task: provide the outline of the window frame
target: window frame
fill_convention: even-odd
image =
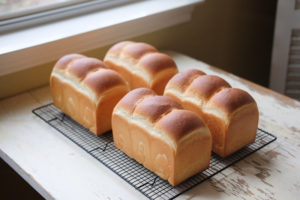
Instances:
[[[141,1],[117,7],[106,9],[100,12],[91,13],[54,22],[11,32],[4,34],[0,34],[0,76],[16,72],[54,61],[66,54],[73,53],[81,53],[109,45],[119,41],[128,39],[175,25],[189,21],[191,19],[193,10],[196,5],[205,0],[183,0],[179,1],[167,0],[163,1]]]
[[[46,23],[53,22],[57,20],[61,20],[67,18],[85,14],[92,12],[99,11],[117,6],[121,6],[129,3],[133,3],[138,0],[103,0],[81,1],[80,0],[72,3],[70,2],[66,2],[58,3],[58,5],[52,4],[48,6],[42,6],[38,8],[31,10],[18,12],[14,14],[9,14],[0,16],[0,33],[3,33],[19,29]]]

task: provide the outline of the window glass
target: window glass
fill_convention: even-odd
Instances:
[[[0,19],[6,19],[30,14],[43,11],[60,7],[69,5],[80,2],[82,2],[85,0],[0,0]]]
[[[98,12],[102,10],[110,8],[127,4],[132,2],[136,2],[138,0],[0,0],[0,34],[5,33],[16,30],[30,27],[55,21],[60,20],[67,18],[79,16],[84,14],[88,14],[94,12]]]

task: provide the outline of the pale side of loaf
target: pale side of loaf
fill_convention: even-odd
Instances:
[[[187,110],[183,110],[181,105],[171,97],[157,96],[152,90],[145,88],[139,88],[130,92],[121,99],[114,109],[112,117],[112,123],[113,137],[115,146],[123,151],[130,157],[136,160],[165,180],[168,180],[171,185],[175,186],[195,174],[205,169],[209,166],[212,144],[212,138],[209,130],[195,113]]]
[[[107,53],[104,59],[105,64],[110,68],[120,73],[129,84],[131,90],[137,88],[143,87],[152,89],[158,94],[163,94],[164,88],[170,78],[178,72],[177,66],[176,65],[172,58],[165,54],[158,52],[158,50],[152,46],[148,44],[144,43],[140,43],[128,41],[123,41],[125,42],[120,42],[111,47]]]
[[[245,146],[255,141],[258,124],[259,113],[255,100],[246,92],[240,89],[233,88],[223,79],[217,76],[211,75],[207,75],[203,72],[198,70],[189,70],[177,74],[169,81],[164,91],[164,95],[172,97],[182,104],[184,108],[195,112],[199,115],[209,128],[213,137],[213,151],[222,157],[225,157],[235,152]]]
[[[103,62],[95,58],[91,58],[78,54],[69,54],[58,60],[53,69],[50,78],[50,86],[51,94],[53,99],[54,105],[60,109],[66,114],[79,123],[97,135],[99,135],[111,129],[111,116],[114,107],[117,103],[129,90],[127,83],[123,79],[117,72],[107,68]]]

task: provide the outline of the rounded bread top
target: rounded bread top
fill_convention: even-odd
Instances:
[[[68,64],[67,72],[68,70],[68,72],[81,80],[82,80],[90,73],[98,70],[102,68],[106,68],[105,64],[101,61],[99,59],[86,57],[83,57],[79,58],[73,59],[73,61]]]
[[[78,80],[78,82],[82,83],[88,87],[97,94],[100,94],[114,87],[120,86],[124,86],[128,87],[126,83],[120,75],[116,72],[107,68],[105,64],[101,61],[99,59],[87,57],[83,55],[77,54],[70,54],[64,56],[58,60],[53,69],[53,73],[54,71],[65,76],[63,77],[73,80]]]
[[[131,113],[134,111],[138,101],[140,101],[144,98],[148,96],[152,96],[156,95],[154,91],[150,89],[146,88],[138,88],[129,92],[120,100],[116,106],[116,108],[119,107],[126,110],[130,113]]]
[[[70,62],[71,62],[76,59],[81,58],[82,58],[86,57],[80,54],[68,54],[64,56],[59,59],[56,63],[54,67],[54,68],[58,69],[62,69],[62,70],[66,68]]]
[[[163,131],[174,141],[179,141],[187,135],[190,134],[196,130],[201,128],[206,127],[202,121],[198,116],[198,115],[193,112],[188,110],[178,109],[174,109],[169,112],[169,113],[165,115],[156,123],[155,127]]]
[[[122,53],[127,54],[129,56],[134,58],[135,59],[139,59],[146,54],[152,52],[157,52],[157,49],[151,45],[144,43],[129,42],[126,46],[125,44],[122,50]]]
[[[239,108],[245,105],[252,103],[256,103],[252,96],[245,91],[237,88],[224,88],[214,95],[210,100],[209,104],[214,107],[216,107],[220,109],[225,113],[230,114],[232,113]]]
[[[89,73],[83,81],[83,83],[87,85],[91,89],[95,92],[98,93],[103,93],[106,91],[118,86],[127,86],[126,82],[122,79],[118,73],[112,70],[103,68],[90,73]]]
[[[141,69],[145,71],[148,76],[153,76],[167,69],[174,69],[177,73],[177,68],[176,64],[173,59],[169,56],[163,53],[158,52],[156,48],[151,45],[140,42],[124,41],[116,44],[111,47],[108,51],[104,58],[104,62],[110,61],[111,62],[115,62],[117,58],[117,60],[127,63],[133,69]]]
[[[199,70],[193,69],[189,70],[187,70],[183,72],[178,73],[171,78],[167,84],[166,88],[167,87],[174,87],[182,92],[186,91],[185,90],[190,84],[194,79],[202,75],[205,75],[205,73]]]
[[[184,110],[180,103],[179,103],[174,99],[170,97],[164,96],[159,96],[154,93],[151,89],[143,88],[139,88],[131,91],[124,96],[118,103],[115,108],[114,112],[117,110],[125,110],[131,115],[130,120],[132,118],[138,119],[142,123],[143,120],[147,121],[152,124],[151,126],[157,129],[165,134],[176,143],[185,136],[200,128],[206,127],[200,118],[194,113],[192,111]]]
[[[107,52],[106,56],[109,55],[113,55],[113,56],[125,59],[130,59],[138,60],[145,54],[153,52],[158,52],[158,50],[154,47],[151,45],[145,43],[139,42],[126,41],[122,41],[113,45]],[[104,60],[106,59],[105,57]]]
[[[112,54],[116,56],[119,56],[122,51],[123,48],[127,45],[132,43],[134,42],[128,41],[124,41],[117,43],[110,48],[107,53],[108,54]]]
[[[177,65],[175,63],[171,57],[165,54],[157,52],[153,52],[155,53],[150,53],[145,55],[141,58],[137,64],[137,65],[142,67],[143,68],[152,76],[153,76],[164,70],[170,68],[172,68]]]
[[[210,99],[210,97],[224,88],[230,88],[231,86],[223,79],[217,76],[213,75],[200,75],[192,81],[186,91],[186,92],[196,96],[206,101]]]
[[[145,98],[139,102],[134,111],[134,113],[143,116],[149,120],[154,123],[155,122],[161,118],[161,117],[169,112],[175,108],[179,109],[183,109],[183,108],[180,103],[179,103],[174,99],[170,97],[164,96],[151,96],[146,98]]]
[[[205,107],[216,108],[222,111],[227,115],[231,115],[234,111],[245,105],[255,102],[255,100],[246,91],[239,89],[235,88],[231,88],[230,84],[220,77],[213,75],[205,75],[202,71],[193,69],[178,73],[169,81],[165,89],[165,94],[173,92],[168,89],[174,88],[184,96],[180,97],[184,102],[186,97],[193,98],[195,103],[197,101],[202,103],[201,105]]]

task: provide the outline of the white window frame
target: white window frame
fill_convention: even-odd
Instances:
[[[275,29],[274,33],[273,50],[272,54],[271,67],[269,87],[274,90],[283,94],[289,95],[286,85],[288,81],[288,72],[289,66],[294,65],[288,60],[292,58],[291,52],[292,34],[293,29],[300,29],[300,0],[278,0],[277,9]],[[294,92],[299,93],[299,87],[296,87]],[[296,82],[299,82],[299,75],[297,75],[298,79]],[[296,57],[299,58],[299,54],[297,54]],[[299,49],[294,49],[297,51]],[[298,64],[294,64],[297,66]],[[297,74],[300,72],[296,72]]]
[[[115,6],[119,6],[133,2],[135,2],[138,0],[72,0],[74,1],[69,1],[57,3],[54,3],[47,5],[30,8],[14,12],[0,13],[0,33],[11,31],[18,29],[36,25],[43,24],[57,20],[61,20],[68,17],[74,17],[80,15],[102,10],[110,8]]]
[[[78,53],[102,47],[123,40],[151,32],[177,24],[189,21],[191,17],[194,6],[204,0],[161,0],[159,1],[141,1],[118,7],[107,9],[102,11],[84,15],[29,28],[0,35],[0,76],[26,69],[49,62],[56,60],[65,54],[77,52]]]

